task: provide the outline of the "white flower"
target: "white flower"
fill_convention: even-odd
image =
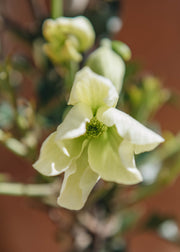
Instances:
[[[142,177],[135,164],[134,155],[143,152],[152,150],[163,141],[162,137],[145,127],[125,113],[115,108],[118,98],[117,92],[110,80],[93,73],[87,66],[77,73],[72,90],[70,95],[69,104],[74,105],[64,120],[59,126],[56,131],[49,136],[42,145],[39,160],[34,164],[34,168],[44,175],[51,176],[66,172],[58,201],[58,205],[71,209],[78,209],[82,208],[90,192],[100,177],[105,180],[128,185],[135,184],[142,181]]]

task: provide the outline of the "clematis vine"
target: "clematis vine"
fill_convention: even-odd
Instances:
[[[95,34],[92,26],[88,19],[82,16],[72,18],[62,17],[55,19],[57,20],[48,19],[44,22],[43,27],[43,34],[48,42],[44,46],[44,51],[55,64],[58,64],[70,61],[81,62],[82,58],[81,52],[88,50],[93,44],[95,39]]]
[[[42,145],[39,158],[33,166],[37,170],[41,173],[47,176],[51,176],[58,175],[65,171],[63,183],[57,202],[60,206],[70,209],[78,210],[83,207],[91,190],[100,178],[105,180],[127,185],[137,184],[142,181],[142,177],[139,171],[136,167],[134,155],[151,150],[164,141],[162,137],[145,127],[137,121],[125,113],[115,108],[118,100],[118,94],[115,87],[110,80],[94,73],[87,66],[77,73],[75,79],[70,95],[68,104],[73,106],[62,123],[58,126],[57,130],[48,137]]]

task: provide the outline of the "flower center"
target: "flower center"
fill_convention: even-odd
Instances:
[[[104,123],[98,121],[94,116],[86,125],[86,132],[87,136],[93,137],[97,137],[103,134],[104,132],[107,128],[107,126],[103,124]]]

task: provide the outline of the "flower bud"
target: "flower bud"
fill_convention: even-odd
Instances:
[[[90,67],[94,72],[107,78],[110,79],[116,88],[116,89],[119,93],[122,87],[125,70],[125,65],[121,57],[114,52],[108,47],[102,46],[93,52],[89,57],[86,63],[86,65]]]
[[[126,61],[130,60],[131,56],[131,51],[129,47],[124,43],[120,41],[112,41],[112,49]]]
[[[44,46],[44,50],[45,52],[55,64],[59,64],[64,62],[71,61],[80,62],[82,59],[81,53],[90,48],[94,44],[95,34],[93,28],[90,22],[85,17],[79,16],[80,17],[71,18],[61,17],[55,20],[49,19],[44,22],[43,27],[43,34],[48,42]]]

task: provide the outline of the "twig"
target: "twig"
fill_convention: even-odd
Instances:
[[[20,196],[39,197],[48,196],[53,195],[56,191],[56,184],[53,183],[49,184],[27,184],[17,183],[4,182],[0,183],[0,194],[5,195]]]

